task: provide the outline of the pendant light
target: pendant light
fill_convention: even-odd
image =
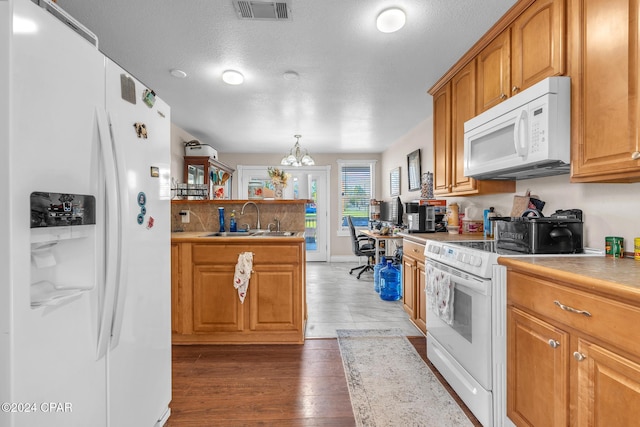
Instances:
[[[301,135],[294,135],[296,142],[292,148],[289,152],[289,154],[284,156],[281,161],[281,165],[286,166],[293,166],[297,167],[302,166],[311,166],[315,165],[315,162],[306,149],[302,149],[299,144],[299,140],[301,137]]]

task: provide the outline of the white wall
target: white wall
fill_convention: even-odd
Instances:
[[[382,185],[379,189],[377,197],[379,200],[388,201],[391,199],[390,192],[390,171],[399,166],[400,170],[401,192],[400,197],[403,202],[406,202],[420,198],[421,191],[408,191],[407,155],[417,149],[421,149],[421,172],[433,171],[433,159],[432,138],[433,129],[432,116],[423,121],[405,135],[395,142],[382,154],[381,175]]]
[[[184,155],[184,143],[195,139],[192,135],[172,123],[171,128],[171,172],[172,182],[181,183],[183,182],[184,170],[184,163],[183,159]]]
[[[524,195],[528,189],[546,203],[542,213],[547,216],[559,209],[582,209],[584,217],[584,246],[604,249],[604,236],[620,236],[625,238],[625,252],[633,252],[633,237],[640,237],[640,199],[640,183],[626,184],[595,184],[569,183],[569,174],[559,176],[517,181],[515,193],[483,196],[447,198],[449,203],[455,201],[459,203],[462,211],[470,204],[474,204],[482,210],[493,205],[500,214],[509,215],[515,194]],[[401,199],[405,201],[419,198],[421,192],[408,192],[406,182],[406,155],[417,148],[422,148],[422,172],[433,171],[433,128],[431,115],[406,135],[395,143],[383,154],[381,169],[386,172],[399,165],[403,166],[401,173]],[[388,197],[388,183],[384,194]]]

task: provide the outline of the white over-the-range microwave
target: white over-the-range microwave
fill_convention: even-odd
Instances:
[[[570,77],[549,77],[464,123],[464,168],[465,176],[481,179],[490,179],[515,180],[570,173],[570,140],[571,114]]]

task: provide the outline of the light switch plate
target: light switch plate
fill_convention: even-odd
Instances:
[[[180,213],[182,217],[182,223],[189,223],[190,221],[190,211],[186,210],[182,210]]]

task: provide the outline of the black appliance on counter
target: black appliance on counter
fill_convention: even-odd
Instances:
[[[389,223],[393,225],[403,226],[403,206],[400,197],[398,197],[389,202],[380,202],[380,217],[381,221]]]
[[[496,248],[523,253],[534,254],[567,254],[583,252],[583,230],[582,211],[578,209],[562,210],[557,211],[549,217],[543,217],[538,211],[527,211],[520,217],[496,217],[490,219],[494,222]],[[536,216],[526,216],[533,212]]]
[[[427,205],[420,205],[419,202],[408,202],[406,205],[406,223],[408,232],[421,233],[435,232],[435,207]]]

